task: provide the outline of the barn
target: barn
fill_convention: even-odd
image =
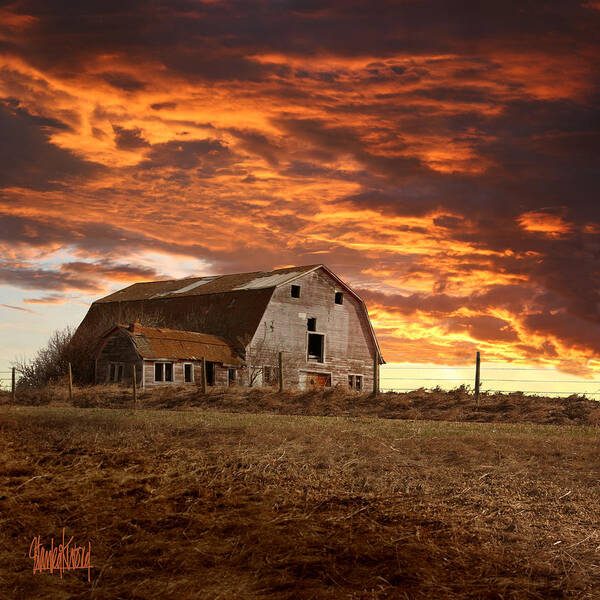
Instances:
[[[137,283],[93,302],[74,337],[94,341],[92,357],[95,383],[130,383],[135,363],[138,385],[146,387],[198,383],[200,363],[204,357],[209,385],[276,385],[279,380],[279,357],[283,357],[283,373],[286,386],[304,389],[314,386],[339,386],[368,391],[378,388],[378,366],[384,362],[364,301],[350,287],[324,265],[318,264],[267,271]]]

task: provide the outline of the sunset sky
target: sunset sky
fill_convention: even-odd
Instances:
[[[179,0],[167,2],[96,1],[59,2],[37,1],[0,2],[0,370],[17,356],[32,355],[54,329],[79,322],[92,300],[135,281],[269,269],[290,265],[324,263],[354,287],[366,301],[387,362],[465,365],[479,349],[486,360],[530,366],[552,365],[564,372],[591,376],[600,370],[600,2],[499,2],[428,0],[327,2]]]

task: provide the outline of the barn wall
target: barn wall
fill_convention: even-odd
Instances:
[[[180,360],[156,361],[148,359],[144,361],[144,387],[148,388],[173,385],[190,385],[201,386],[201,361],[185,360]],[[173,382],[154,382],[154,366],[155,362],[173,362]],[[228,386],[228,368],[221,365],[215,364],[215,386]],[[187,384],[184,380],[184,364],[191,363],[193,366],[193,382]]]
[[[276,290],[248,349],[247,358],[249,372],[261,365],[277,366],[277,355],[280,350],[284,351],[284,375],[287,384],[306,387],[311,378],[306,373],[331,374],[331,384],[347,387],[349,374],[363,375],[362,389],[369,391],[373,388],[373,365],[376,352],[362,305],[321,269],[308,274]],[[307,320],[310,316],[317,319],[316,332],[325,334],[324,363],[307,361]],[[291,293],[291,284],[300,285],[300,298],[292,298]],[[343,291],[343,305],[334,304],[335,291]],[[260,384],[262,380],[259,374],[256,384]]]
[[[101,335],[115,325],[132,323],[137,320],[143,325],[160,327],[213,334],[225,339],[236,348],[244,349],[251,340],[272,293],[272,289],[260,290],[184,297],[112,302],[97,302],[93,304],[75,333],[74,339],[78,347],[86,348],[92,364],[92,353]]]

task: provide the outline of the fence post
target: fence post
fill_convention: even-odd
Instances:
[[[480,389],[480,353],[481,352],[477,351],[476,356],[476,360],[475,383],[475,400],[478,406],[479,403]]]
[[[201,359],[201,389],[203,394],[207,394],[207,381],[206,362],[206,358],[203,356]]]
[[[133,399],[134,409],[137,409],[137,380],[136,365],[134,362],[132,365],[132,385]]]
[[[11,394],[12,402],[14,405],[16,398],[16,368],[12,366],[12,383]]]
[[[278,356],[279,368],[279,392],[283,392],[284,388],[284,378],[283,363],[284,365],[283,357],[283,353],[284,352],[280,351]]]
[[[73,395],[72,374],[72,369],[70,361],[68,364],[68,374],[69,394],[69,400],[72,405],[73,399]]]
[[[373,394],[375,395],[379,393],[379,357],[377,353],[375,355],[374,361],[373,384]]]

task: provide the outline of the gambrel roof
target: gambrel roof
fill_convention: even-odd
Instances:
[[[307,266],[291,267],[269,271],[264,271],[223,275],[217,275],[151,282],[137,283],[96,301],[96,303],[194,296],[241,291],[255,289],[264,289],[273,288],[291,281],[296,278],[321,266],[322,265],[309,265]]]
[[[352,295],[359,303],[380,363],[384,362],[364,301],[346,284],[323,264],[289,267],[275,270],[138,283],[132,285],[100,299],[93,303],[78,331],[99,336],[111,325],[132,322],[139,318],[145,325],[166,326],[182,331],[199,332],[219,336],[238,351],[243,350],[253,337],[276,288],[287,285],[309,273],[320,269],[334,281],[336,286]]]

